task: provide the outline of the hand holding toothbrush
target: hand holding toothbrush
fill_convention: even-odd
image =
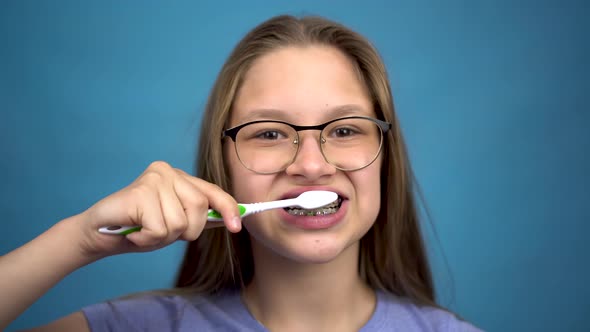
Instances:
[[[238,232],[241,228],[240,212],[236,201],[219,187],[174,168],[163,162],[155,162],[148,167],[135,181],[125,188],[101,200],[80,215],[85,221],[79,224],[85,235],[83,251],[91,254],[108,255],[126,252],[154,250],[168,245],[177,240],[195,241],[205,228],[224,226],[232,232]],[[106,236],[96,231],[100,228],[113,226],[141,227],[141,231],[129,234],[125,237]],[[209,207],[213,207],[224,216],[222,222],[208,223],[207,218]]]

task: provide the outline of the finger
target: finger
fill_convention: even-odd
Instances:
[[[207,199],[209,207],[218,211],[223,217],[223,222],[228,230],[235,233],[241,231],[241,219],[237,203],[234,198],[219,187],[218,186],[203,180],[189,175],[181,171],[182,176],[193,185],[202,193],[204,194]]]
[[[126,235],[128,239],[139,247],[151,247],[159,245],[168,235],[168,230],[165,224],[157,192],[146,185],[142,185],[130,189],[133,193],[135,202],[131,205],[134,211],[130,211],[130,217],[143,227],[140,231]]]
[[[179,199],[175,191],[172,183],[161,185],[158,189],[158,193],[161,209],[166,227],[167,226],[168,234],[164,244],[168,244],[173,242],[178,239],[181,234],[185,231],[188,225],[187,217],[185,213],[184,208]]]
[[[180,236],[181,239],[189,241],[195,240],[201,233],[205,226],[207,210],[209,205],[208,201],[203,193],[183,176],[179,176],[175,179],[174,186],[174,190],[183,209],[188,223],[186,228]],[[223,227],[223,223],[218,223],[222,225]]]

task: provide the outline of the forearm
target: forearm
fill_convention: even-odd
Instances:
[[[0,331],[4,330],[8,324],[14,320],[40,297],[67,275],[77,269],[91,262],[93,258],[85,257],[75,239],[79,238],[75,233],[77,229],[75,224],[77,216],[62,221],[30,242],[0,258],[0,292],[2,300],[0,304]]]

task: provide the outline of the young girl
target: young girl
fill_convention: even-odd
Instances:
[[[0,259],[0,293],[5,300],[0,303],[0,330],[67,274],[98,259],[121,253],[156,250],[179,240],[190,241],[173,290],[133,296],[90,306],[35,331],[468,331],[478,330],[436,305],[432,279],[421,236],[413,190],[413,178],[393,103],[386,71],[375,49],[361,36],[343,26],[322,18],[279,16],[261,24],[243,38],[224,65],[210,95],[202,123],[196,178],[161,161],[152,163],[132,184],[100,201],[81,214],[63,220],[37,238]],[[338,193],[337,204],[315,210],[275,209],[240,219],[237,202],[259,202],[289,198],[310,190],[326,190]],[[98,233],[100,226],[139,225],[142,230],[123,236]],[[223,215],[223,222],[206,222],[207,209],[214,208]]]

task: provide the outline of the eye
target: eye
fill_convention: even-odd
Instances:
[[[353,136],[355,133],[356,135],[356,131],[351,128],[347,127],[341,127],[334,130],[333,131],[333,135],[336,137],[341,138]]]
[[[265,140],[277,140],[286,137],[284,134],[278,131],[274,130],[265,130],[267,131],[262,131],[257,133],[255,137],[255,138]]]

